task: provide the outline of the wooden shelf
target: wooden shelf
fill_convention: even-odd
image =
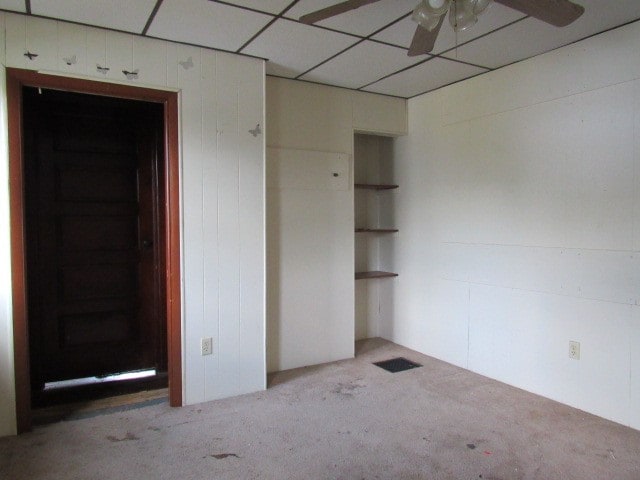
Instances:
[[[356,228],[355,231],[357,233],[395,233],[399,231],[398,229],[391,229],[369,228]]]
[[[355,272],[355,280],[366,279],[384,278],[391,277],[396,277],[399,275],[396,273],[380,271],[368,271],[364,272]]]
[[[398,188],[398,185],[386,184],[354,184],[354,188],[357,189],[381,190],[387,190],[394,189]]]

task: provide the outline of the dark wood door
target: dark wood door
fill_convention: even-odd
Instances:
[[[31,372],[33,399],[37,404],[46,382],[97,376],[151,368],[166,372],[166,327],[164,306],[163,218],[162,157],[162,105],[48,90],[40,92],[26,87],[23,94],[27,247],[27,282]]]

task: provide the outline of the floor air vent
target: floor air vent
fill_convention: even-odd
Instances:
[[[402,357],[397,357],[399,358],[395,358],[379,362],[374,362],[374,366],[375,365],[388,371],[394,373],[412,369],[414,368],[421,367],[422,365],[408,360]]]

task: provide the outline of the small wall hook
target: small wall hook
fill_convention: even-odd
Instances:
[[[255,128],[247,131],[255,137],[256,137],[263,132],[261,132],[260,124],[258,123]]]
[[[34,60],[34,58],[38,57],[38,54],[32,53],[31,52],[27,50],[26,54],[25,52],[24,55],[26,57],[30,59],[28,60]]]
[[[138,69],[131,71],[123,70],[122,72],[128,80],[129,80],[138,79],[139,69]]]
[[[96,68],[97,72],[103,74],[105,76],[110,69],[111,68],[105,67],[103,67],[98,64],[96,64]]]
[[[190,68],[194,67],[194,63],[192,58],[191,56],[185,61],[179,61],[178,63],[186,70],[190,69]]]

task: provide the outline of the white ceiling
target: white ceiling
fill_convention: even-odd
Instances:
[[[640,18],[640,0],[572,0],[586,7],[586,13],[570,26],[559,29],[498,4],[493,4],[474,27],[456,35],[446,22],[443,26],[432,54],[409,58],[406,53],[416,27],[408,15],[419,0],[383,0],[309,26],[296,21],[302,15],[338,3],[343,0],[11,0],[0,0],[0,9],[65,20],[255,56],[267,59],[267,74],[375,92],[408,98],[562,46]]]

